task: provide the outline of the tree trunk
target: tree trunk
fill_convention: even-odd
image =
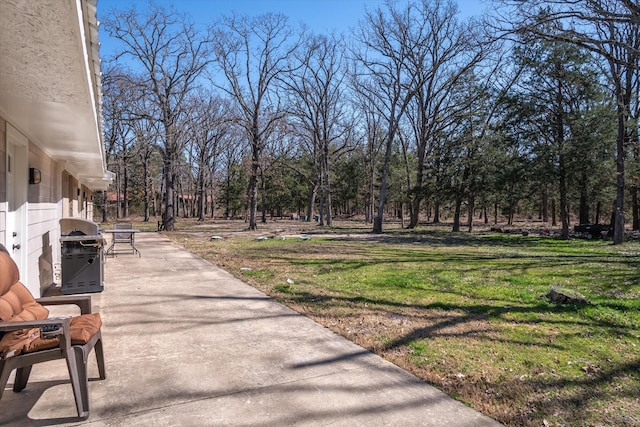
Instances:
[[[322,186],[324,203],[326,212],[325,217],[325,222],[328,227],[332,227],[332,213],[331,192],[330,173],[329,144],[326,138],[323,144],[323,166],[322,170],[324,178],[323,179],[323,188]]]
[[[150,194],[149,187],[150,183],[149,174],[149,157],[146,153],[143,162],[143,195],[144,199],[143,203],[144,213],[144,222],[148,222],[150,218]]]
[[[257,224],[258,184],[258,177],[260,153],[256,146],[257,142],[253,142],[251,170],[249,180],[248,197],[249,195],[249,230],[257,230]]]
[[[419,222],[419,217],[420,207],[422,200],[422,189],[424,177],[424,169],[423,162],[425,149],[422,147],[418,147],[418,161],[415,184],[411,192],[412,196],[412,199],[410,203],[410,221],[407,228],[412,229],[416,228]]]
[[[472,194],[469,198],[469,206],[468,211],[469,209],[468,216],[468,232],[471,233],[473,229],[473,220],[475,205],[475,198]]]
[[[332,204],[331,195],[330,191],[327,191],[327,193],[326,200],[327,198],[326,206],[327,204],[326,211],[326,225],[329,227],[333,226],[332,225]]]
[[[367,197],[366,216],[366,223],[373,223],[374,212],[375,208],[374,183],[374,173],[372,168],[370,175],[370,179]]]
[[[455,232],[459,232],[460,230],[460,223],[461,207],[462,201],[461,197],[456,197],[455,204],[455,208],[453,220],[453,226],[452,231]]]
[[[619,103],[617,108],[618,120],[618,131],[616,147],[616,170],[617,174],[616,187],[616,197],[615,220],[613,244],[620,244],[624,242],[624,228],[625,224],[624,207],[625,171],[625,147],[626,131],[626,113],[624,107]],[[618,99],[620,100],[623,96],[619,92]],[[621,87],[615,90],[622,92]]]
[[[557,89],[555,93],[555,133],[554,137],[555,141],[555,145],[558,151],[558,166],[559,182],[560,204],[560,216],[562,224],[561,234],[560,238],[565,240],[569,238],[568,221],[567,196],[567,181],[565,164],[564,145],[565,134],[564,127],[565,120],[564,115],[563,82],[560,77],[564,74],[560,63],[556,62],[555,65]]]
[[[321,197],[320,200],[320,206],[319,210],[318,221],[317,221],[319,226],[324,226],[324,219],[325,205],[324,198]]]
[[[215,218],[216,208],[216,199],[217,195],[216,190],[216,184],[215,186],[214,178],[211,178],[210,186],[211,190],[211,199],[210,197],[211,203],[210,211],[211,215],[210,216],[212,219]]]
[[[565,240],[569,238],[569,227],[568,218],[567,199],[566,176],[565,176],[563,156],[561,154],[560,169],[560,214],[562,225],[562,229],[560,238]]]
[[[549,208],[548,189],[546,185],[545,185],[542,190],[542,220],[546,225],[549,221]]]
[[[636,180],[634,180],[634,183],[629,189],[632,199],[632,230],[640,230],[640,199],[639,194],[640,188],[639,188]],[[640,160],[640,149],[637,132],[634,132],[630,141],[633,146],[633,156],[636,163]],[[637,111],[635,115],[637,121],[638,115]]]
[[[382,229],[384,210],[386,200],[387,184],[389,174],[393,140],[395,136],[395,124],[390,124],[390,131],[388,132],[385,150],[385,154],[379,197],[377,214],[374,220],[373,229],[373,233],[378,234],[382,233]],[[392,113],[392,115],[396,113]]]
[[[419,221],[419,216],[421,201],[421,196],[414,192],[413,199],[410,204],[410,221],[407,228],[412,229],[417,228]],[[416,184],[416,190],[418,187]]]
[[[198,198],[197,196],[198,202],[197,211],[198,221],[204,221],[205,211],[206,195],[205,190],[204,175],[201,170],[198,177]]]
[[[638,193],[638,188],[633,186],[630,190],[632,198],[632,208],[633,222],[632,224],[633,230],[640,230],[640,207]]]
[[[121,180],[122,182],[121,174],[121,170],[120,159],[117,162],[117,168],[115,188],[116,192],[116,219],[120,219],[122,216],[122,210],[121,185],[122,187]]]
[[[313,182],[311,186],[306,213],[305,221],[310,222],[314,212],[316,200],[318,189],[318,181],[316,177]]]
[[[264,174],[261,170],[260,175],[260,184],[261,206],[261,223],[264,224],[266,223],[266,186]]]
[[[163,214],[163,226],[166,231],[173,231],[175,227],[174,185],[173,172],[172,157],[171,153],[166,153],[164,161],[165,175],[165,185],[164,200],[165,208]]]
[[[129,200],[128,181],[129,181],[128,176],[128,169],[125,164],[124,168],[123,189],[123,217],[128,219],[129,215],[129,205],[128,198]]]

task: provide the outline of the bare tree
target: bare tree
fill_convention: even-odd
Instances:
[[[359,85],[357,81],[351,81],[356,88],[352,101],[354,109],[360,113],[356,120],[356,129],[360,129],[361,134],[359,138],[362,142],[359,147],[362,151],[364,182],[364,205],[365,221],[368,223],[373,223],[376,206],[375,208],[376,194],[375,189],[378,185],[377,174],[379,167],[379,159],[383,150],[385,134],[384,125],[384,118],[380,113],[378,109],[372,105],[367,95],[359,92],[357,88]]]
[[[161,154],[160,143],[162,132],[160,123],[154,118],[159,115],[153,110],[157,107],[149,98],[149,92],[145,90],[140,77],[129,74],[124,77],[129,83],[126,99],[130,109],[129,121],[131,133],[134,137],[135,159],[139,161],[142,169],[141,175],[138,179],[138,191],[142,188],[142,198],[144,222],[148,222],[150,218],[150,211],[154,198],[153,185],[154,178],[158,179],[158,173],[153,172],[152,160]]]
[[[297,67],[291,63],[295,52],[301,42],[302,34],[295,35],[283,14],[267,14],[252,18],[234,15],[225,17],[212,28],[216,60],[223,78],[223,82],[216,81],[216,76],[212,77],[215,85],[223,90],[237,106],[239,114],[236,118],[237,124],[243,129],[251,148],[251,161],[248,192],[249,196],[249,229],[257,229],[258,182],[261,158],[267,142],[276,125],[286,114],[277,92],[277,78]]]
[[[337,37],[315,36],[307,40],[304,51],[300,50],[299,61],[304,65],[283,81],[292,94],[290,105],[292,115],[297,120],[305,134],[304,139],[310,142],[309,151],[316,174],[312,182],[307,213],[308,221],[312,217],[316,193],[319,189],[322,207],[319,217],[320,224],[331,226],[332,218],[330,168],[332,154],[342,151],[346,147],[349,127],[345,125],[344,120],[346,115],[344,99],[345,88],[343,82],[345,77],[346,59],[343,45]]]
[[[481,42],[476,23],[472,21],[461,21],[457,18],[458,8],[453,2],[444,0],[422,0],[418,7],[411,12],[417,15],[416,21],[419,25],[410,26],[408,41],[412,47],[407,66],[407,72],[418,76],[410,115],[415,135],[417,159],[415,177],[410,195],[410,212],[411,218],[408,227],[413,228],[417,226],[421,203],[425,194],[424,187],[425,171],[437,152],[438,136],[453,121],[458,120],[473,102],[473,98],[457,99],[451,96],[456,87],[462,85],[474,69],[486,56],[488,52],[487,45]],[[433,164],[429,174],[436,176],[438,172],[438,167]]]
[[[224,205],[224,217],[229,218],[234,217],[241,208],[242,200],[242,190],[245,186],[244,181],[246,175],[242,159],[246,157],[249,149],[243,130],[231,125],[227,138],[222,141],[220,148],[219,162],[222,176],[221,180],[221,194],[219,198]],[[230,118],[237,115],[233,113],[230,113]]]
[[[122,46],[114,60],[127,59],[133,68],[144,72],[141,87],[155,107],[152,111],[159,114],[153,118],[161,124],[163,132],[161,143],[164,167],[164,200],[163,225],[166,230],[173,230],[177,210],[175,204],[176,163],[181,155],[182,147],[176,135],[178,118],[183,114],[188,94],[197,86],[199,78],[211,60],[209,40],[200,34],[184,15],[180,15],[171,7],[166,8],[150,3],[145,14],[138,13],[135,8],[119,13],[114,14],[106,19],[104,25],[110,36],[120,41]]]
[[[191,161],[191,167],[195,168],[196,183],[196,213],[199,221],[204,221],[206,202],[207,202],[206,187],[207,182],[211,182],[216,169],[221,142],[225,139],[229,131],[229,108],[228,101],[210,93],[198,92],[190,101],[190,111],[188,125],[188,132],[190,143]],[[212,210],[215,202],[212,199]]]
[[[158,146],[157,141],[161,133],[158,127],[158,122],[145,117],[146,116],[138,113],[138,118],[132,122],[132,131],[135,137],[136,157],[140,162],[142,169],[142,175],[140,181],[142,188],[143,217],[144,222],[148,222],[150,218],[150,210],[153,193],[152,188],[152,167],[151,163],[154,156],[158,154]],[[140,111],[146,104],[141,97],[138,101],[142,104],[135,107]]]
[[[120,70],[115,68],[107,68],[103,74],[104,102],[104,114],[106,151],[110,162],[116,173],[115,191],[116,195],[116,218],[128,217],[129,211],[129,173],[132,161],[135,157],[133,146],[135,142],[135,136],[132,128],[135,109],[131,95],[135,88],[131,83],[131,79]],[[107,216],[103,215],[103,220],[107,221]],[[105,204],[105,214],[107,210],[107,204]]]
[[[367,12],[364,23],[361,24],[356,37],[362,48],[353,52],[360,65],[356,71],[359,78],[358,90],[362,95],[367,97],[369,101],[385,119],[386,129],[384,159],[378,200],[377,213],[374,219],[373,232],[381,234],[393,145],[400,121],[420,84],[422,76],[410,72],[409,67],[414,48],[418,47],[412,37],[411,29],[417,25],[421,25],[414,12],[414,4],[409,4],[402,10],[396,8],[392,2],[386,2],[388,14],[379,8],[372,12]]]

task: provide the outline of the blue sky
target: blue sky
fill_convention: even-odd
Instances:
[[[191,16],[196,24],[205,26],[211,23],[219,16],[234,12],[253,16],[268,12],[281,13],[289,17],[291,24],[295,25],[301,22],[307,25],[311,31],[316,33],[341,32],[348,32],[350,28],[356,27],[359,21],[364,15],[366,9],[371,10],[384,3],[383,0],[153,0],[157,4],[173,4],[176,9]],[[146,0],[98,0],[98,20],[113,10],[128,10],[133,6],[142,11],[148,3]],[[486,7],[486,0],[457,0],[462,16],[480,14]],[[114,48],[114,44],[105,33],[101,31],[100,40],[102,45],[101,52],[103,57],[109,56]]]

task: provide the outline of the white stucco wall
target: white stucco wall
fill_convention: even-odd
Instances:
[[[39,295],[47,288],[54,283],[54,266],[60,263],[60,235],[58,222],[60,217],[57,203],[29,203],[28,210],[28,240],[27,244],[28,252],[28,272],[29,282],[28,287],[34,295]]]

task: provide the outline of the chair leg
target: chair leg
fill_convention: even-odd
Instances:
[[[71,350],[67,354],[67,362],[77,408],[78,415],[80,419],[86,419],[89,415],[89,397],[88,374],[88,358],[92,348],[94,347],[97,361],[100,379],[105,379],[106,375],[101,335],[100,330],[98,333],[89,342],[84,345],[78,345],[72,346]]]
[[[103,380],[106,378],[105,361],[103,351],[101,335],[96,342],[94,348],[95,355],[96,357],[99,374],[99,378]]]
[[[12,370],[13,370],[11,365],[10,360],[0,359],[0,401],[2,398],[2,396]]]
[[[32,369],[32,365],[19,368],[16,371],[15,379],[13,389],[14,392],[19,392],[23,390],[26,386]]]
[[[89,417],[88,402],[88,392],[86,368],[86,364],[84,364],[84,369],[82,369],[82,362],[83,358],[82,353],[82,346],[75,346],[67,352],[66,359],[68,369],[77,409],[78,417],[81,419],[85,419]]]
[[[78,375],[78,379],[82,392],[82,412],[89,416],[89,401],[88,378],[88,367],[87,365],[88,357],[91,347],[85,345],[83,346],[72,346],[75,353],[75,359]],[[82,417],[80,414],[81,411],[79,409],[79,416]]]

